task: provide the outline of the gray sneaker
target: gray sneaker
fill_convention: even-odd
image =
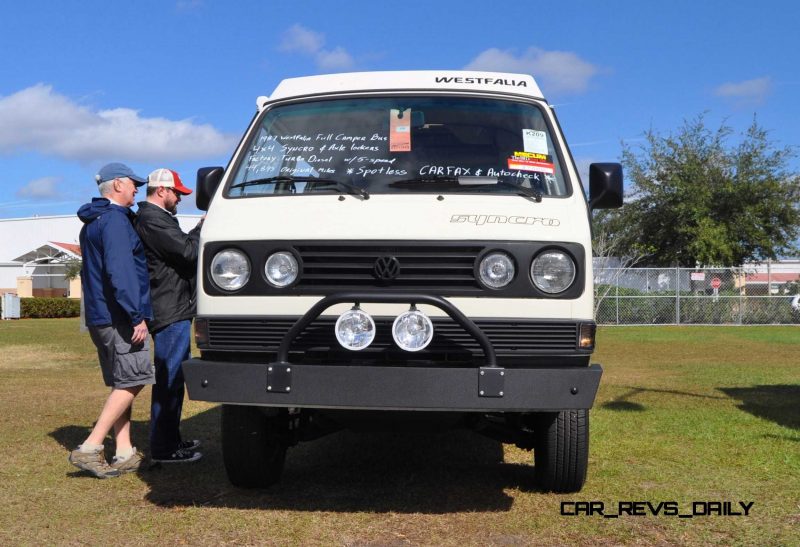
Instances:
[[[90,473],[96,477],[102,479],[116,477],[120,475],[120,471],[111,467],[107,462],[103,450],[88,453],[80,451],[80,447],[70,452],[68,459],[70,463],[79,468]]]
[[[179,449],[169,455],[161,456],[151,455],[151,461],[155,463],[187,463],[196,461],[202,458],[202,453],[196,451],[183,449]]]
[[[144,455],[140,452],[134,450],[134,454],[125,460],[119,461],[116,456],[113,459],[110,467],[116,470],[121,474],[138,471],[143,463]]]
[[[181,441],[178,445],[178,450],[195,450],[201,446],[201,440],[193,440]]]

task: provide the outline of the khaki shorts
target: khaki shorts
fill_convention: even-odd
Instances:
[[[125,388],[151,384],[155,384],[155,374],[154,367],[150,360],[149,343],[149,336],[143,343],[136,345],[131,345],[132,327],[128,325],[114,325],[104,327],[88,326],[89,332],[92,340],[97,348],[99,360],[105,385],[116,388]]]

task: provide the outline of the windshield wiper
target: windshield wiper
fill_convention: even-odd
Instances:
[[[459,184],[459,180],[458,177],[452,176],[437,175],[435,176],[424,176],[415,178],[403,179],[391,182],[389,186],[397,186],[435,184],[451,183],[452,184]]]
[[[399,180],[391,183],[390,186],[411,186],[418,185],[422,186],[426,185],[451,184],[461,187],[466,187],[496,185],[514,189],[517,195],[534,199],[537,203],[542,201],[542,195],[539,191],[527,188],[511,182],[500,180],[496,177],[478,176],[452,176],[439,175],[435,176],[421,177]]]
[[[361,196],[364,200],[369,199],[370,195],[366,190],[354,185],[334,179],[313,177],[314,176],[274,176],[263,178],[250,180],[241,182],[231,185],[229,189],[241,188],[256,185],[303,182],[335,185],[337,187],[346,191],[351,194]]]
[[[518,195],[525,197],[529,197],[534,199],[534,201],[538,203],[541,202],[543,197],[541,192],[530,188],[523,187],[515,183],[510,182],[502,180],[500,180],[496,183],[499,185],[515,189]]]

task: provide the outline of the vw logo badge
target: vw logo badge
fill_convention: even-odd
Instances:
[[[390,281],[396,278],[400,272],[400,264],[397,258],[393,256],[381,256],[376,261],[373,270],[373,274],[378,280],[385,281]]]

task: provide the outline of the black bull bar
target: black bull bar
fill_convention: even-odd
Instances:
[[[585,367],[502,368],[498,366],[495,351],[487,335],[449,301],[434,295],[381,292],[342,292],[327,296],[313,306],[291,327],[282,340],[273,363],[236,362],[189,359],[182,364],[190,399],[235,404],[289,407],[401,410],[479,411],[552,411],[592,407],[603,369],[596,364]],[[476,368],[425,366],[404,367],[369,365],[290,363],[289,358],[290,345],[304,329],[331,306],[347,302],[428,304],[442,310],[477,340],[484,354],[486,365]]]

